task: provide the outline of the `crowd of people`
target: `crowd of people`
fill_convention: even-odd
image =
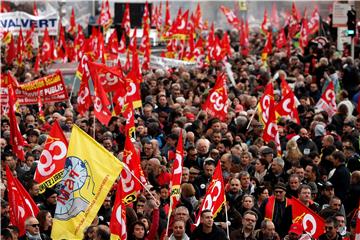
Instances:
[[[261,58],[261,50],[264,45],[264,38],[261,33],[251,33],[248,57],[239,54],[238,31],[229,31],[233,55],[228,57],[235,82],[227,81],[229,104],[226,120],[222,121],[202,110],[201,106],[215,82],[218,73],[225,72],[223,64],[214,60],[204,67],[188,69],[182,67],[166,69],[153,69],[142,73],[144,81],[141,85],[142,107],[135,110],[136,139],[135,146],[141,157],[141,165],[148,182],[147,189],[138,194],[137,200],[126,207],[128,239],[226,239],[228,235],[232,239],[297,239],[306,234],[303,224],[293,223],[290,199],[295,198],[325,219],[325,229],[319,239],[354,239],[356,218],[360,196],[360,153],[359,144],[360,116],[356,109],[360,81],[359,74],[360,61],[337,51],[334,41],[324,45],[310,44],[302,55],[295,47],[289,56],[286,49],[274,49],[265,62]],[[5,114],[1,119],[1,136],[0,140],[2,164],[1,195],[1,239],[50,239],[52,222],[54,216],[58,194],[56,188],[48,189],[43,194],[39,194],[39,184],[33,180],[36,165],[53,122],[58,121],[66,136],[70,137],[72,125],[76,124],[120,159],[124,149],[126,119],[121,116],[113,116],[106,127],[95,120],[92,107],[84,116],[77,113],[76,91],[68,102],[44,104],[45,119],[40,119],[38,105],[21,105],[17,113],[19,128],[27,142],[25,161],[19,161],[12,151],[9,120]],[[274,142],[265,143],[262,137],[264,125],[259,120],[257,105],[267,83],[273,82],[275,101],[281,100],[280,77],[288,81],[300,103],[297,108],[301,123],[280,116],[278,123],[282,154],[279,155]],[[26,220],[26,235],[17,237],[17,228],[10,223],[5,166],[9,167],[39,207],[39,214]],[[175,153],[180,131],[184,138],[184,157],[180,200],[168,222],[169,200],[169,184],[171,180],[172,164],[171,153]],[[223,208],[214,216],[210,210],[198,211],[219,160],[221,165],[226,191],[226,201]],[[115,196],[114,188],[105,200],[92,224],[85,229],[83,239],[110,239],[109,225]],[[328,81],[337,81],[340,87],[337,91],[337,113],[331,117],[324,111],[318,111],[314,107]],[[33,62],[27,61],[23,66],[2,64],[2,72],[10,69],[19,82],[30,81],[39,77],[33,73]],[[200,215],[200,225],[194,225],[196,215]],[[225,32],[219,28],[216,32],[220,39]],[[45,66],[39,74],[47,75]]]

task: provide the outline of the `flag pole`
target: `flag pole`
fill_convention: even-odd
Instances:
[[[72,110],[73,108],[73,107],[71,103],[71,100],[73,93],[76,81],[76,77],[77,78],[75,75],[73,82],[71,91],[69,97],[69,103]],[[83,74],[85,74],[84,72]]]
[[[224,205],[225,209],[225,213],[226,221],[227,234],[227,238],[230,239],[229,231],[228,216],[227,206],[226,199]]]
[[[96,117],[94,113],[93,120],[93,129],[94,127],[93,132],[93,139],[96,140],[95,135],[96,137]]]
[[[258,103],[253,114],[250,119],[248,124],[246,130],[248,130],[253,119],[258,109],[259,104]]]
[[[166,231],[166,235],[165,235],[167,238],[168,234],[169,226],[171,214],[171,206],[168,214],[167,224]]]

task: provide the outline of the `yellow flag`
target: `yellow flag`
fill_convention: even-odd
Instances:
[[[73,127],[68,149],[67,159],[65,164],[63,178],[61,182],[53,224],[51,236],[52,239],[82,239],[84,229],[90,225],[93,220],[111,188],[113,184],[123,168],[123,164],[102,146],[75,125]]]

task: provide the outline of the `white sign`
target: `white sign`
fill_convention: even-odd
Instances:
[[[347,36],[347,27],[338,27],[337,30],[337,48],[339,51],[343,51],[344,50],[343,45],[345,43],[351,44],[351,37]]]
[[[333,6],[333,27],[342,27],[347,26],[347,13],[351,8],[350,4],[336,3],[334,3]]]
[[[40,33],[42,35],[46,28],[48,29],[49,35],[58,35],[59,17],[56,12],[47,15],[37,16],[31,15],[27,13],[19,11],[14,12],[0,13],[0,34],[5,32],[10,31],[17,36],[21,27],[23,34],[34,25],[36,33]]]

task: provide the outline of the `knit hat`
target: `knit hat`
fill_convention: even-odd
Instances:
[[[57,192],[55,190],[51,188],[47,188],[45,192],[43,194],[45,200],[52,196],[53,194],[57,194]]]

